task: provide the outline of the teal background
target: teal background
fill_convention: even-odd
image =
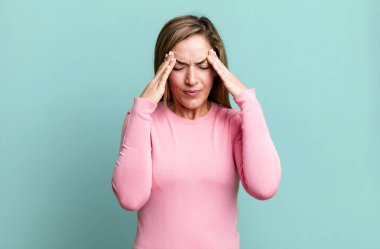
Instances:
[[[247,87],[255,87],[282,164],[282,181],[277,195],[270,200],[260,201],[249,196],[240,184],[239,205],[239,228],[242,249],[267,248],[311,249],[318,248],[380,248],[379,236],[380,226],[380,131],[380,95],[380,4],[377,0],[263,1],[235,1],[231,2],[209,1],[103,1],[1,0],[0,8],[0,248],[132,248],[136,227],[136,213],[122,210],[111,190],[111,179],[118,154],[122,122],[126,112],[153,76],[153,54],[155,42],[160,29],[169,19],[182,14],[205,15],[213,21],[225,42],[230,69]],[[235,102],[230,98],[234,108],[238,108]]]

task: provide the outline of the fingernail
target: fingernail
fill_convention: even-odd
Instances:
[[[169,51],[169,56],[172,55],[172,51]]]
[[[168,55],[166,52],[165,59]]]

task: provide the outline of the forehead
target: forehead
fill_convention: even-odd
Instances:
[[[194,35],[178,43],[172,50],[174,53],[174,55],[178,60],[187,62],[191,63],[193,62],[197,62],[198,60],[203,59],[208,55],[208,51],[211,47],[207,40],[202,36],[198,35]]]

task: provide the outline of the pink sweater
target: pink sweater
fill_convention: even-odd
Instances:
[[[192,120],[181,117],[174,113],[161,102],[157,104],[140,97],[135,97],[133,106],[128,112],[124,120],[120,150],[112,179],[112,188],[122,208],[131,211],[138,211],[138,225],[133,249],[240,249],[240,235],[237,229],[238,212],[237,201],[240,179],[246,192],[257,200],[265,200],[275,196],[281,179],[281,163],[267,127],[261,106],[256,97],[255,88],[248,88],[233,98],[241,110],[225,108],[213,102],[210,110],[202,117]]]

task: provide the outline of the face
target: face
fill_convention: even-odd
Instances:
[[[196,109],[207,103],[207,99],[213,85],[213,80],[216,75],[216,71],[212,67],[207,61],[208,51],[211,47],[207,40],[203,37],[199,35],[194,35],[177,44],[172,50],[176,59],[176,63],[168,78],[168,83],[176,108],[179,104],[183,108],[192,109]],[[196,94],[187,94],[186,91],[200,91]]]

